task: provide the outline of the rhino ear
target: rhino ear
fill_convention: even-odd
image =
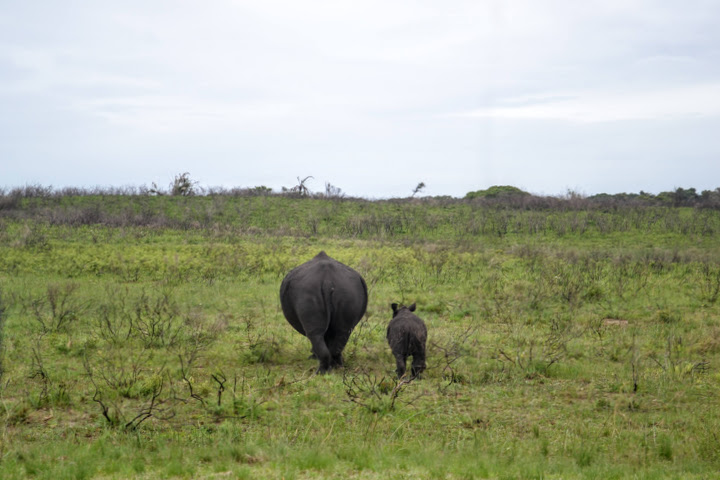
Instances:
[[[414,312],[416,309],[416,304],[414,303],[407,308],[412,312]]]
[[[392,311],[393,309],[394,314],[397,313],[398,305],[397,303],[392,303],[391,305]]]

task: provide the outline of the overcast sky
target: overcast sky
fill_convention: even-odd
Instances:
[[[494,185],[513,185],[536,194],[653,192],[692,187],[700,190],[720,188],[720,1],[591,0],[301,1],[72,0],[0,0],[0,188],[28,185],[77,186],[168,185],[175,174],[186,172],[203,186],[248,187],[263,185],[276,189],[297,185],[297,177],[313,176],[306,186],[323,192],[327,181],[351,195],[372,198],[405,197],[422,180],[427,186],[423,194],[459,196]]]

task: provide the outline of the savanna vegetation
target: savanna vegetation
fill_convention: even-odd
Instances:
[[[265,188],[201,191],[186,176],[179,189],[64,190],[30,187],[1,192],[0,209],[0,478],[355,478],[360,479],[465,478],[713,478],[720,469],[720,214],[714,193],[677,192],[674,201],[651,195],[539,197],[498,188],[493,196],[476,192],[467,199],[421,198],[374,201],[345,198],[330,184],[322,196],[297,189],[278,196]],[[284,274],[322,250],[359,271],[367,281],[370,299],[367,313],[345,348],[346,368],[318,377],[309,342],[285,323],[277,293]],[[421,380],[395,379],[395,363],[384,337],[393,302],[414,303],[428,328],[427,368]]]

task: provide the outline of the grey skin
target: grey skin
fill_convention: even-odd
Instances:
[[[406,372],[406,363],[409,356],[413,356],[411,371],[412,377],[418,377],[426,368],[425,357],[427,334],[427,329],[424,321],[414,314],[416,307],[414,303],[408,307],[395,303],[391,305],[393,312],[393,317],[388,326],[386,335],[388,343],[396,360],[396,372],[399,378],[403,377]]]
[[[352,331],[365,313],[368,301],[367,287],[365,281],[358,272],[330,257],[322,250],[317,256],[292,270],[287,274],[280,286],[280,299],[284,316],[293,328],[310,340],[314,357],[319,360],[318,373],[324,373],[343,365],[342,353]]]

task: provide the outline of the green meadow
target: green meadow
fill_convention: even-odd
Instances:
[[[533,203],[433,198],[376,201],[267,195],[43,195],[0,198],[0,479],[166,478],[373,479],[715,479],[720,471],[720,210],[637,204],[595,204],[575,198]],[[286,272],[322,251],[362,273],[369,289],[369,309],[345,348],[345,368],[318,377],[307,339],[293,331],[282,315],[277,291]],[[385,333],[393,302],[414,303],[428,328],[428,368],[421,380],[397,380]]]

